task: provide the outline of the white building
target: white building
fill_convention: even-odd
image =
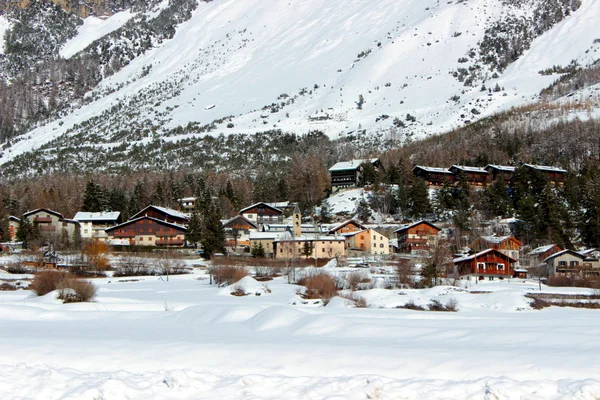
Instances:
[[[104,241],[108,238],[105,229],[115,226],[120,222],[120,212],[78,212],[73,219],[79,222],[81,227],[81,237],[84,239],[97,239]]]

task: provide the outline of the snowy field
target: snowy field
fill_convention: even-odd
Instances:
[[[266,282],[270,294],[252,278],[246,278],[246,289],[261,296],[231,297],[229,288],[212,287],[204,270],[196,270],[193,275],[171,277],[168,282],[158,277],[94,279],[100,291],[94,304],[61,304],[54,293],[38,298],[29,291],[0,292],[0,391],[2,399],[400,399],[600,399],[600,310],[550,307],[540,311],[532,310],[523,294],[537,290],[537,283],[518,280],[482,283],[465,288],[444,287],[422,290],[397,290],[375,289],[357,292],[368,301],[370,308],[353,308],[348,300],[334,298],[325,308],[296,296],[297,286],[287,284],[287,277]],[[445,313],[394,308],[410,300],[423,305],[433,299],[458,301],[459,312]],[[589,289],[543,288],[544,292],[589,293]]]

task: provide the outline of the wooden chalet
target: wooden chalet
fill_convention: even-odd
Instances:
[[[225,246],[231,247],[246,246],[250,249],[250,232],[258,230],[258,225],[241,215],[238,215],[230,219],[222,221],[223,226],[226,238]]]
[[[455,177],[453,173],[446,168],[442,168],[422,166],[417,165],[412,169],[413,175],[417,177],[423,179],[427,182],[429,186],[441,186],[449,182],[454,182]]]
[[[336,235],[345,234],[353,232],[357,232],[366,230],[367,228],[358,222],[354,220],[348,220],[336,226],[332,227],[329,231],[329,235]]]
[[[491,181],[495,181],[498,179],[503,179],[507,185],[510,183],[511,178],[514,173],[516,168],[513,166],[507,166],[488,164],[484,169],[489,173]]]
[[[460,277],[469,279],[473,277],[480,280],[487,278],[490,280],[498,279],[510,278],[514,276],[514,264],[517,262],[513,258],[495,249],[488,249],[475,254],[454,259],[454,265],[455,271]]]
[[[544,260],[554,254],[562,251],[563,249],[559,246],[555,244],[551,244],[536,248],[528,253],[526,262],[522,263],[531,267],[536,267],[544,262]]]
[[[173,209],[165,207],[150,205],[134,215],[130,219],[132,220],[137,219],[143,216],[148,217],[167,222],[174,224],[187,226],[189,222],[189,217],[188,215]]]
[[[148,216],[142,216],[105,230],[108,237],[108,242],[113,245],[138,246],[154,246],[177,247],[183,247],[185,243],[185,235],[187,231],[186,227],[168,222]]]
[[[511,257],[518,263],[521,244],[519,240],[512,236],[483,236],[474,241],[471,247],[472,247],[473,251],[478,252],[489,249],[495,249]]]
[[[449,168],[450,172],[454,174],[454,181],[457,181],[462,174],[469,185],[478,186],[484,186],[490,182],[490,175],[488,171],[483,168],[464,166],[454,165]]]
[[[267,203],[260,202],[240,210],[239,214],[250,221],[261,226],[262,224],[279,223],[283,223],[284,213],[281,209],[272,206]]]
[[[549,166],[545,166],[530,164],[523,164],[522,168],[527,168],[543,173],[547,178],[550,182],[561,185],[564,183],[565,178],[567,171],[563,169],[557,167]]]
[[[331,185],[335,188],[353,187],[357,186],[359,182],[363,164],[368,163],[372,164],[376,169],[382,169],[382,164],[378,158],[374,158],[372,159],[359,159],[348,161],[339,162],[337,163],[329,169],[331,176]]]
[[[394,232],[396,235],[398,243],[398,253],[407,253],[415,255],[428,255],[430,250],[437,244],[437,236],[441,229],[431,223],[424,221],[420,221],[402,227]]]

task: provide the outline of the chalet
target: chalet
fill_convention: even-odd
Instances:
[[[9,216],[8,219],[8,234],[7,239],[12,242],[16,241],[16,234],[20,224],[20,219],[14,216]]]
[[[197,197],[186,197],[178,200],[180,207],[180,208],[184,213],[188,213],[190,214],[196,211],[196,205]]]
[[[247,219],[260,226],[264,224],[279,223],[283,223],[284,214],[282,210],[263,202],[260,202],[240,210],[239,214]]]
[[[389,239],[382,234],[372,229],[366,229],[366,230],[344,233],[342,235],[346,241],[346,256],[353,257],[359,257],[366,254],[373,255],[386,255],[390,253],[390,246]]]
[[[454,174],[446,168],[441,168],[422,166],[417,165],[412,170],[413,174],[417,177],[423,179],[427,182],[429,186],[441,186],[448,182],[454,182]]]
[[[178,247],[183,247],[185,243],[185,236],[187,229],[183,226],[175,224],[159,219],[147,216],[141,216],[105,230],[108,238],[108,242],[113,245],[138,246],[155,246]]]
[[[551,244],[536,248],[527,254],[527,260],[524,260],[523,264],[532,267],[536,267],[544,262],[544,260],[554,254],[562,251],[562,248],[555,244]]]
[[[378,158],[374,158],[372,159],[361,159],[339,162],[337,163],[329,169],[331,176],[331,184],[333,188],[356,187],[359,183],[361,174],[363,170],[363,164],[368,163],[372,164],[375,168],[382,169],[382,164]]]
[[[26,218],[30,222],[36,225],[39,231],[42,236],[65,235],[69,237],[73,237],[74,233],[80,231],[80,225],[78,221],[67,219],[60,213],[49,209],[37,209],[23,214],[22,218]]]
[[[475,252],[480,252],[487,249],[495,249],[507,255],[516,260],[518,266],[520,248],[521,244],[520,241],[512,236],[494,236],[483,236],[477,239],[471,246]]]
[[[549,166],[545,166],[530,164],[523,164],[523,168],[531,169],[542,173],[546,176],[549,181],[558,184],[563,184],[564,182],[567,171],[563,169],[557,167]]]
[[[107,240],[107,236],[105,230],[120,223],[120,212],[77,212],[73,219],[80,223],[81,235],[82,239],[97,239],[103,241]]]
[[[551,255],[543,261],[547,268],[549,275],[553,276],[556,275],[596,275],[600,274],[600,261],[596,258],[592,258],[572,250],[567,249]]]
[[[355,232],[363,231],[367,229],[365,226],[354,220],[348,220],[330,228],[329,233],[331,235],[337,235]]]
[[[507,185],[509,183],[511,178],[515,171],[515,166],[506,166],[489,164],[484,168],[490,175],[491,181],[495,181],[498,179],[503,179]]]
[[[514,273],[514,264],[516,261],[511,257],[495,249],[488,249],[478,253],[453,259],[455,271],[461,278],[465,277],[469,279],[474,276],[476,279],[483,280],[487,277],[489,280],[509,278],[513,277]]]
[[[132,220],[137,219],[143,216],[152,218],[174,224],[183,226],[187,226],[189,222],[189,217],[188,215],[173,209],[165,207],[150,205],[145,208],[130,218]]]
[[[420,221],[402,227],[394,232],[396,235],[398,242],[398,251],[401,253],[406,253],[414,255],[428,255],[430,251],[437,244],[437,236],[441,229],[431,223],[424,221]]]
[[[250,232],[258,230],[258,225],[255,223],[240,215],[238,215],[230,219],[222,221],[223,226],[226,238],[226,246],[234,248],[241,246],[245,246],[250,248]]]
[[[464,166],[454,165],[449,168],[450,172],[454,174],[454,180],[457,181],[461,175],[464,177],[469,185],[478,186],[485,186],[490,180],[490,175],[488,171],[483,168]]]

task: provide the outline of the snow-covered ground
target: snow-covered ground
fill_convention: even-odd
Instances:
[[[334,399],[597,399],[600,395],[600,310],[554,308],[532,311],[522,293],[537,290],[537,283],[520,281],[486,282],[464,288],[441,287],[424,290],[393,290],[375,289],[357,292],[367,299],[372,308],[349,308],[349,301],[336,297],[326,308],[298,299],[296,286],[287,284],[285,277],[262,283],[246,278],[250,291],[262,294],[243,297],[229,296],[229,291],[210,285],[204,271],[196,270],[193,275],[171,277],[168,282],[157,277],[97,279],[93,282],[100,288],[96,302],[86,304],[60,304],[52,294],[37,298],[28,291],[0,292],[0,392],[5,399]],[[440,313],[391,308],[408,300],[427,302],[434,297],[444,302],[452,298],[458,302],[458,313]],[[563,289],[559,292],[582,292],[586,289]],[[473,289],[492,293],[470,294]]]
[[[338,0],[295,0],[284,2],[273,0],[217,0],[200,3],[190,19],[179,26],[174,37],[135,59],[118,73],[103,81],[95,91],[98,98],[61,119],[35,129],[19,138],[0,158],[1,164],[67,133],[77,134],[75,127],[120,103],[139,111],[138,119],[103,126],[104,119],[84,128],[106,138],[110,132],[130,129],[132,123],[159,125],[159,133],[193,122],[203,125],[231,115],[232,129],[221,123],[213,133],[250,133],[275,128],[298,133],[319,129],[334,137],[361,129],[387,134],[395,117],[404,121],[415,136],[444,132],[486,115],[537,100],[539,92],[559,77],[539,75],[540,70],[576,60],[583,66],[598,58],[600,44],[595,42],[600,11],[596,0],[583,0],[581,8],[535,40],[530,49],[496,78],[484,82],[489,89],[497,84],[506,89],[501,92],[480,91],[480,84],[468,87],[451,75],[458,68],[472,65],[457,62],[481,41],[486,29],[513,8],[500,0],[475,0],[467,2],[442,2],[435,0],[381,0],[365,2]],[[123,12],[103,21],[88,19],[75,37],[60,51],[68,56],[102,34],[118,27],[130,14]],[[262,108],[274,103],[281,104],[289,99],[295,101],[271,112]],[[362,94],[365,103],[359,108],[356,103]],[[406,120],[407,113],[417,118],[413,123]],[[166,138],[175,142],[182,136]]]
[[[6,31],[10,29],[11,25],[10,21],[7,19],[5,15],[0,15],[0,54],[4,54],[4,43],[5,43],[4,39],[6,32]]]

